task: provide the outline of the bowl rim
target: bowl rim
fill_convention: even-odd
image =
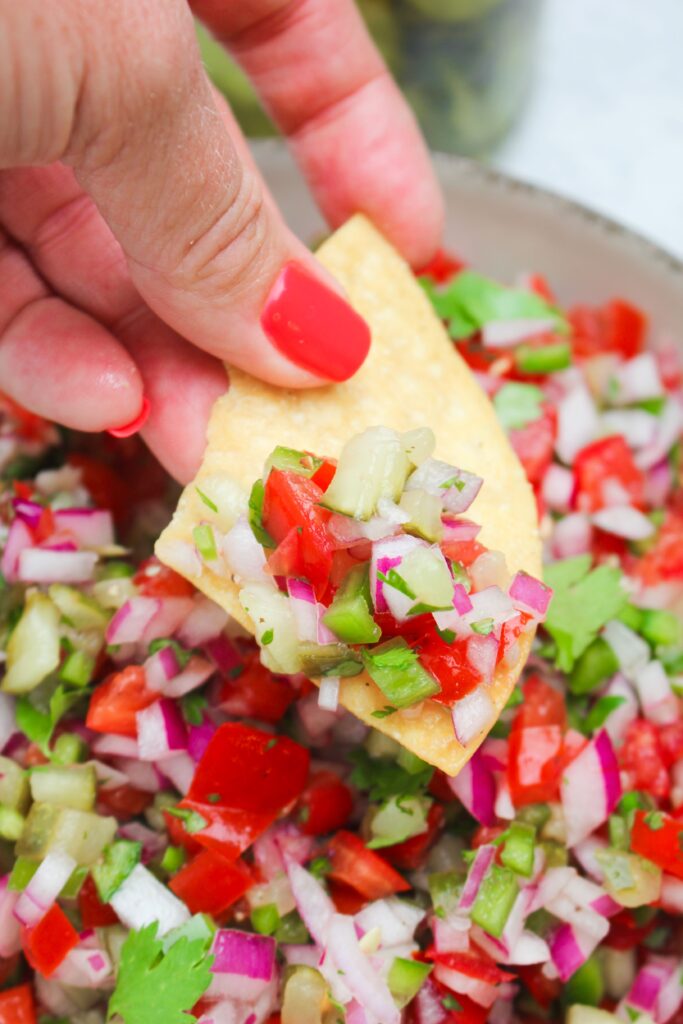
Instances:
[[[554,190],[466,157],[432,150],[431,155],[441,181],[447,185],[462,180],[491,187],[500,192],[509,192],[529,199],[539,205],[543,205],[559,215],[567,215],[602,234],[606,238],[612,237],[625,242],[641,257],[654,263],[676,278],[683,278],[683,259],[636,229],[627,226],[610,216],[581,201],[573,199]],[[248,140],[260,166],[285,158],[293,163],[285,141],[278,138]]]

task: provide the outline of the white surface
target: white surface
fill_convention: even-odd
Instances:
[[[681,257],[683,252],[683,0],[546,0],[547,8],[541,33],[539,67],[535,91],[519,125],[491,161],[494,166],[583,202],[652,238]]]

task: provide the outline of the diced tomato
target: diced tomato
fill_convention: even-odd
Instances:
[[[576,730],[570,729],[563,735],[560,769],[562,771],[577,757],[588,744],[588,739]]]
[[[524,985],[536,1002],[544,1009],[548,1009],[553,1001],[559,997],[562,989],[562,983],[559,978],[551,979],[544,974],[541,965],[532,965],[530,966],[516,966],[515,969]]]
[[[544,402],[542,416],[523,427],[510,430],[509,435],[510,442],[520,461],[530,482],[534,485],[539,485],[552,460],[557,431],[557,415],[555,407]]]
[[[49,538],[55,532],[56,526],[53,512],[49,507],[45,507],[41,511],[37,525],[33,529],[33,535],[37,544],[40,544]]]
[[[368,902],[367,898],[349,886],[330,879],[329,884],[329,893],[331,898],[338,913],[349,915],[354,915],[360,911]]]
[[[18,975],[18,970],[20,962],[20,953],[0,959],[0,989],[4,987],[10,979]],[[0,1013],[0,1024],[4,1024],[2,1016]]]
[[[47,764],[49,760],[38,745],[37,743],[30,743],[26,750],[23,759],[24,766],[29,768]]]
[[[485,959],[470,952],[437,952],[432,949],[427,954],[429,959],[438,964],[451,970],[456,971],[472,979],[494,986],[505,982],[514,979],[515,975],[502,969],[489,959]]]
[[[118,923],[118,916],[111,906],[101,902],[94,882],[91,875],[88,875],[78,894],[78,905],[83,927],[86,929],[104,927]]]
[[[247,849],[268,827],[275,818],[273,814],[222,806],[185,797],[178,805],[181,810],[200,816],[194,819],[190,836],[200,846],[211,850],[229,860],[234,860]],[[206,824],[195,830],[199,818],[203,819]]]
[[[610,500],[609,484],[624,492],[629,503],[641,508],[644,503],[645,478],[643,473],[635,464],[631,451],[622,435],[613,435],[591,443],[579,451],[574,460],[574,471],[576,482],[576,503],[579,510],[587,512],[593,512],[615,502]]]
[[[481,682],[481,676],[471,665],[467,656],[467,644],[465,640],[456,640],[452,643],[448,643],[433,630],[418,646],[420,664],[440,683],[441,690],[431,698],[438,702],[449,706],[469,693]]]
[[[138,665],[130,665],[120,671],[114,673],[96,688],[91,697],[86,719],[86,726],[96,732],[110,732],[135,738],[137,734],[136,713],[152,704],[158,697],[158,693],[147,689],[144,668]]]
[[[298,528],[293,527],[267,558],[267,571],[275,577],[284,577],[301,575],[300,537]]]
[[[458,562],[466,568],[469,568],[478,557],[487,550],[484,545],[475,540],[468,540],[466,541],[443,541],[440,546],[442,551],[445,556],[453,561]]]
[[[197,841],[193,835],[187,832],[181,819],[171,814],[167,811],[163,811],[163,815],[168,833],[169,842],[175,846],[182,846],[189,856],[196,856],[204,847]]]
[[[502,625],[500,642],[497,657],[497,665],[501,662],[516,643],[521,635],[525,630],[532,616],[529,614],[522,612]]]
[[[53,425],[48,421],[24,408],[3,392],[0,392],[0,407],[7,411],[13,420],[17,421],[18,430],[23,439],[41,441],[49,438],[54,429]]]
[[[416,996],[409,1004],[405,1011],[407,1024],[485,1024],[490,1011],[474,1002],[466,996],[460,993],[455,997],[458,1009],[449,1007],[451,992],[430,975],[424,982]]]
[[[343,827],[347,822],[353,808],[353,796],[350,789],[334,772],[327,770],[319,770],[312,773],[308,784],[299,801],[297,815],[301,831],[308,836],[325,835]]]
[[[447,803],[454,802],[457,798],[450,786],[447,775],[437,768],[432,776],[428,788],[429,793],[434,796],[443,803]]]
[[[410,890],[410,886],[400,874],[382,857],[373,851],[368,849],[358,836],[348,831],[339,831],[328,844],[328,855],[332,865],[328,877],[350,887],[369,900],[379,899],[393,894]]]
[[[573,328],[572,347],[577,358],[587,358],[607,352],[614,352],[628,359],[638,354],[643,347],[648,324],[647,318],[641,310],[624,300],[617,298],[598,308],[579,306],[569,311],[568,318]]]
[[[443,249],[439,249],[430,262],[417,272],[421,276],[428,276],[437,283],[446,283],[453,277],[463,269],[466,265],[461,259]]]
[[[512,729],[508,742],[508,756],[507,777],[512,801],[516,808],[527,804],[551,801],[557,797],[562,746],[562,731],[559,725],[546,725]]]
[[[53,905],[34,927],[22,929],[22,946],[26,957],[31,966],[43,976],[48,977],[54,972],[68,954],[79,942],[79,935],[57,903]]]
[[[36,1024],[36,1015],[32,989],[28,982],[0,992],[0,1024]]]
[[[170,889],[185,903],[192,914],[205,913],[216,915],[220,914],[234,904],[254,883],[253,876],[246,864],[239,859],[233,863],[211,850],[206,849],[180,870],[169,882]]]
[[[669,795],[670,785],[669,775],[659,745],[656,728],[651,722],[643,719],[637,719],[630,723],[624,742],[617,752],[620,767],[629,774],[629,788],[645,791],[658,798],[664,798]]]
[[[646,585],[655,585],[664,581],[683,580],[683,514],[670,513],[659,531],[654,544],[639,562],[637,568],[637,573]]]
[[[322,463],[311,477],[312,482],[324,492],[327,490],[336,472],[337,464],[335,460],[328,459],[324,459]]]
[[[130,785],[123,785],[108,789],[102,787],[98,788],[98,803],[104,806],[109,813],[124,819],[139,815],[149,806],[153,799],[153,794],[138,789]]]
[[[555,725],[565,730],[567,722],[567,713],[563,694],[551,686],[538,675],[532,675],[522,684],[523,703],[516,709],[513,720],[513,729],[540,726]]]
[[[630,910],[624,910],[610,919],[610,931],[603,941],[605,945],[613,949],[626,950],[639,948],[654,928],[657,922],[655,914],[646,924],[638,925]]]
[[[298,560],[291,568],[290,575],[297,575],[309,580],[318,594],[322,594],[327,587],[334,549],[332,541],[327,532],[326,525],[331,513],[320,505],[324,492],[310,479],[300,474],[273,469],[268,476],[265,487],[263,514],[264,527],[279,545],[294,528],[298,533]]]
[[[261,664],[258,652],[254,652],[246,656],[242,671],[233,678],[226,678],[221,685],[219,699],[220,707],[230,715],[260,719],[265,722],[275,723],[280,720],[296,697],[296,693],[288,680],[284,677],[274,675]]]
[[[69,464],[81,470],[81,477],[83,484],[90,494],[96,507],[109,509],[117,522],[125,521],[129,508],[129,491],[123,478],[109,466],[103,462],[88,455],[80,453],[70,453],[67,460]]]
[[[546,301],[554,305],[556,304],[556,298],[545,276],[539,273],[531,273],[526,276],[525,285],[528,290],[542,298]]]
[[[483,845],[487,845],[494,842],[505,831],[504,827],[496,825],[491,826],[487,825],[480,825],[474,833],[470,841],[470,845],[472,849],[476,849]]]
[[[683,822],[663,812],[646,812],[639,809],[636,813],[631,833],[631,850],[658,865],[663,871],[683,880]]]
[[[683,759],[683,720],[679,718],[676,721],[660,727],[658,730],[658,743],[662,758],[666,766],[670,768],[679,761]]]
[[[150,597],[192,597],[196,591],[194,586],[173,570],[161,564],[156,557],[151,557],[143,562],[133,578],[133,581],[142,595]]]
[[[429,850],[434,843],[442,828],[444,819],[444,810],[439,804],[435,803],[430,807],[427,817],[427,827],[425,831],[402,842],[382,849],[384,856],[395,866],[403,870],[415,870],[423,864]]]

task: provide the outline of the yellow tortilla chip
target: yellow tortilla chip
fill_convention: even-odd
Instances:
[[[230,391],[215,404],[208,432],[208,446],[196,480],[186,488],[171,522],[155,546],[160,559],[187,577],[251,632],[254,627],[238,601],[238,588],[228,576],[222,578],[205,567],[194,577],[179,551],[192,543],[192,530],[207,512],[195,489],[209,478],[229,478],[237,493],[246,498],[268,455],[278,444],[336,458],[347,440],[371,426],[383,425],[401,432],[430,425],[437,438],[435,457],[482,476],[485,482],[468,515],[483,526],[479,539],[491,549],[504,552],[509,570],[541,576],[541,552],[534,495],[489,402],[451,342],[411,270],[365,218],[357,215],[322,245],[317,256],[344,287],[352,305],[363,316],[373,332],[369,359],[350,382],[313,390],[284,392],[232,369]],[[455,775],[484,738],[483,734],[464,748],[456,741],[450,709],[427,700],[417,716],[413,708],[376,719],[371,713],[386,706],[387,700],[366,674],[341,680],[340,702],[368,725],[389,735],[427,762]],[[488,692],[498,713],[502,710],[528,655],[532,637],[527,633],[520,639],[520,661],[514,669],[499,669]]]

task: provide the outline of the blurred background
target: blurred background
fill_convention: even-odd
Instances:
[[[683,0],[357,0],[368,25],[413,108],[433,149],[467,155],[583,202],[631,226],[683,257],[683,59],[680,48],[683,37]],[[247,134],[258,136],[272,134],[272,128],[243,76],[212,40],[200,33],[204,57],[216,82],[227,94]]]

